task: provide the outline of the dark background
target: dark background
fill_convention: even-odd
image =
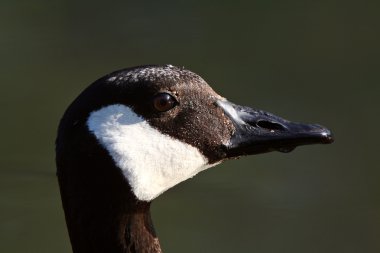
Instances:
[[[334,145],[301,147],[289,154],[273,153],[231,161],[209,170],[167,192],[153,203],[153,217],[164,252],[253,252],[257,253],[352,252],[380,252],[379,119],[380,1],[272,1],[268,0],[240,1],[73,1],[53,0],[19,1],[3,0],[0,4],[0,118],[0,252],[70,252],[70,247],[55,174],[54,145],[57,124],[64,110],[82,89],[99,77],[116,69],[143,64],[168,63],[185,67],[203,76],[215,90],[233,102],[267,110],[292,120],[324,124],[332,129],[336,138]]]

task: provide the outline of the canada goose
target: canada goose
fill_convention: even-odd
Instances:
[[[333,142],[332,136],[329,130],[319,125],[295,123],[288,121],[269,113],[233,104],[213,91],[209,85],[198,75],[188,70],[170,65],[159,66],[149,65],[120,70],[100,78],[83,91],[67,109],[60,123],[56,143],[56,154],[57,172],[65,215],[73,251],[77,253],[92,252],[131,252],[146,253],[161,252],[160,245],[153,227],[149,210],[151,201],[166,190],[204,170],[231,158],[272,151],[288,152],[300,145]]]

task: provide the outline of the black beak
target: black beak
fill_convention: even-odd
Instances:
[[[236,157],[244,155],[248,155],[268,152],[272,151],[289,152],[293,150],[296,146],[312,144],[327,144],[333,142],[332,133],[326,128],[320,125],[314,124],[307,124],[291,122],[267,112],[233,104],[226,100],[217,101],[217,103],[231,119],[235,127],[235,131],[226,146],[227,157]]]

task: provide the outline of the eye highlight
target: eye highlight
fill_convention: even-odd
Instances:
[[[171,95],[167,93],[159,93],[155,95],[153,99],[153,105],[156,110],[160,112],[164,112],[169,110],[175,107],[178,103],[176,99]]]

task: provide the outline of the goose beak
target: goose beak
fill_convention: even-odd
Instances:
[[[246,155],[250,155],[274,151],[287,152],[294,150],[296,146],[314,144],[328,144],[333,142],[333,137],[331,131],[321,125],[313,124],[307,124],[292,122],[289,121],[267,112],[233,104],[226,100],[220,100],[216,104],[223,109],[225,113],[232,121],[235,127],[235,131],[226,146],[227,157],[231,158]]]

